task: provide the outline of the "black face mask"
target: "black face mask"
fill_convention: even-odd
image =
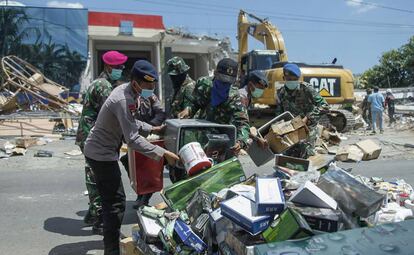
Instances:
[[[174,89],[175,88],[179,88],[182,85],[186,78],[187,74],[188,73],[182,73],[184,74],[174,75],[170,75],[170,78],[173,84]]]

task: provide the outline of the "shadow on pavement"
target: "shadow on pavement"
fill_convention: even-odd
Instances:
[[[88,253],[88,251],[95,250],[103,250],[103,243],[100,239],[99,241],[89,241],[73,243],[59,245],[50,250],[49,255],[84,255]]]
[[[91,230],[91,227],[87,227],[83,221],[83,220],[72,219],[68,218],[60,217],[51,217],[53,218],[49,218],[44,221],[44,229],[50,232],[71,236],[92,236],[93,234]],[[86,228],[88,229],[83,229]]]
[[[126,201],[126,207],[123,220],[123,225],[135,224],[138,223],[138,219],[137,214],[135,209],[133,209],[133,205],[137,204],[136,203],[135,201]]]
[[[75,214],[81,217],[84,217],[86,215],[87,211],[88,210],[84,210],[82,211],[75,212],[77,213]]]

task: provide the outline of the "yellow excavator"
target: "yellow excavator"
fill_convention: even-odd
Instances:
[[[331,107],[331,110],[325,115],[321,119],[322,124],[332,124],[338,131],[343,132],[350,130],[355,124],[355,120],[351,112],[345,109],[351,109],[354,101],[354,78],[350,70],[344,69],[342,65],[328,64],[320,64],[316,65],[297,62],[288,62],[288,58],[283,37],[280,31],[266,19],[262,19],[252,14],[240,10],[238,21],[238,53],[240,86],[244,86],[244,78],[253,70],[264,70],[269,80],[269,88],[266,89],[262,97],[254,100],[254,103],[264,107],[255,108],[249,109],[249,114],[255,126],[267,121],[274,117],[274,109],[277,103],[277,89],[284,85],[283,78],[283,66],[287,63],[296,63],[301,69],[302,75],[301,80],[310,84],[323,96],[330,105],[338,105],[338,107]],[[253,50],[248,53],[248,37],[251,36],[264,44],[264,50]],[[248,17],[252,18],[256,22],[249,22]]]

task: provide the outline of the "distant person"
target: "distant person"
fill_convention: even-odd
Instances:
[[[371,111],[372,117],[372,134],[376,134],[377,120],[378,122],[381,135],[382,134],[384,130],[383,129],[383,120],[382,113],[383,115],[385,101],[383,96],[380,92],[379,94],[379,89],[378,87],[374,87],[374,93],[372,94],[368,97],[368,101],[370,104]]]
[[[368,125],[367,130],[371,130],[372,128],[372,117],[370,105],[368,101],[368,97],[372,94],[372,89],[368,88],[367,90],[366,88],[366,95],[363,100],[362,103],[362,116],[364,120],[367,124]]]
[[[84,147],[87,137],[94,126],[101,108],[113,89],[118,84],[117,82],[121,77],[123,65],[127,60],[127,56],[122,54],[117,51],[107,51],[102,57],[104,64],[104,70],[97,79],[93,81],[87,89],[83,96],[83,108],[78,127],[75,144],[79,146],[82,152],[84,152]],[[93,233],[98,234],[103,234],[102,205],[102,201],[96,185],[95,177],[90,166],[86,160],[85,162],[85,178],[89,199],[89,207],[84,219],[85,223],[93,226],[92,229]]]
[[[389,118],[389,128],[395,121],[394,115],[395,113],[395,98],[393,94],[391,89],[387,89],[386,94],[385,103],[385,107],[387,107],[388,114]]]

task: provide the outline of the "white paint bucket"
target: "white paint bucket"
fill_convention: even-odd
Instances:
[[[189,176],[194,175],[200,171],[204,169],[210,168],[212,166],[212,162],[213,160],[207,157],[204,151],[201,146],[198,142],[192,142],[185,145],[180,149],[179,154],[186,170]]]

